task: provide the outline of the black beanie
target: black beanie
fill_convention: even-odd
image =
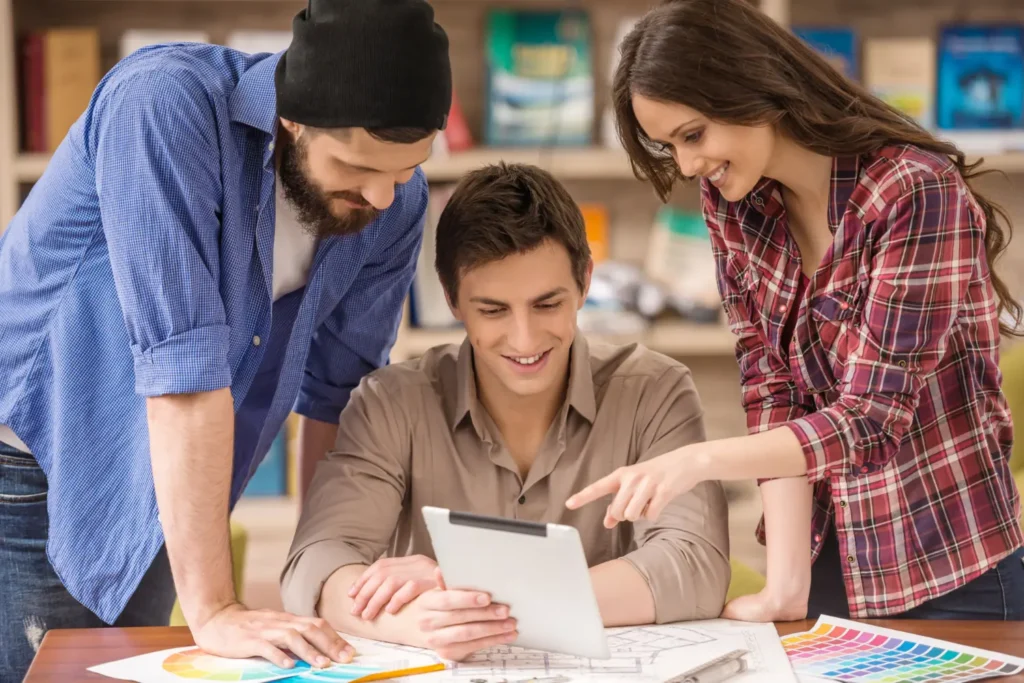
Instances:
[[[424,0],[310,0],[307,8],[299,12],[293,20],[293,37],[290,46],[281,57],[276,72],[278,114],[291,121],[320,128],[360,127],[365,128],[409,127],[439,130],[445,127],[451,103],[451,75],[446,32],[434,21],[433,8]]]

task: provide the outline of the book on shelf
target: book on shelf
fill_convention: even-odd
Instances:
[[[916,38],[894,38],[872,39],[865,41],[863,73],[865,86],[876,96],[913,119],[926,130],[934,127],[934,113],[936,81],[936,42],[929,37]]]
[[[485,32],[487,72],[485,140],[492,145],[586,145],[591,143],[594,118],[594,84],[589,15],[581,10],[544,11],[496,9],[489,11]]]
[[[143,48],[155,45],[177,43],[210,43],[210,38],[207,32],[199,30],[130,29],[129,29],[121,35],[119,42],[119,55],[122,59]]]
[[[943,129],[1011,129],[1024,127],[1024,26],[1014,24],[994,25],[951,25],[943,27],[940,33],[938,54],[937,126]]]
[[[275,497],[284,496],[288,489],[287,481],[288,477],[287,424],[272,443],[270,450],[251,476],[242,495],[250,498],[259,497]]]
[[[583,202],[578,205],[584,220],[587,241],[591,252],[591,257],[595,264],[608,260],[610,252],[609,235],[609,219],[607,206],[603,203],[593,202]]]
[[[453,87],[451,105],[445,129],[437,133],[432,150],[432,155],[441,157],[467,150],[474,146],[474,141],[463,112],[457,92]]]
[[[53,153],[63,140],[74,123],[86,109],[101,76],[99,34],[97,28],[56,28],[26,34],[22,41],[21,75],[23,150],[30,153]]]
[[[859,68],[858,43],[857,36],[852,28],[844,27],[805,27],[797,26],[792,29],[793,33],[829,61],[836,70],[855,81],[860,79]]]
[[[717,321],[721,310],[721,300],[717,285],[717,277],[714,258],[706,222],[700,212],[682,210],[666,204],[657,213],[649,242],[644,268],[646,276],[662,287],[666,298],[666,305],[685,318],[703,322]]]

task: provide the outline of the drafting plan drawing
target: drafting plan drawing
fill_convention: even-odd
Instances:
[[[660,683],[692,667],[705,663],[715,656],[737,648],[748,649],[748,672],[730,679],[730,683],[797,683],[775,627],[771,624],[753,624],[719,619],[666,625],[611,628],[607,630],[612,657],[606,661],[523,649],[513,646],[502,646],[480,652],[442,672],[430,673],[404,679],[410,683],[515,683],[535,678],[544,681],[570,683]]]

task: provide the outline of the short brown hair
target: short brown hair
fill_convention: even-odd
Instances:
[[[533,250],[549,239],[565,247],[569,255],[574,279],[581,292],[585,290],[586,274],[591,257],[582,213],[564,186],[548,172],[533,165],[500,163],[469,172],[458,184],[439,218],[436,234],[435,268],[451,303],[456,303],[459,277],[474,267]]]

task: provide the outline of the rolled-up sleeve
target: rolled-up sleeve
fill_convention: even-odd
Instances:
[[[985,262],[984,224],[960,179],[952,175],[924,174],[913,179],[912,187],[896,201],[883,222],[871,262],[871,271],[860,325],[852,330],[846,371],[840,382],[838,401],[816,413],[794,420],[788,425],[803,445],[810,481],[822,480],[828,472],[853,477],[877,471],[895,457],[914,418],[924,381],[944,357],[956,317],[960,314],[971,283]]]
[[[405,299],[410,289],[421,245],[428,198],[427,183],[420,169],[402,189],[401,204],[387,220],[392,223],[385,231],[393,236],[360,271],[356,279],[331,316],[320,326],[313,339],[300,392],[295,407],[296,412],[323,422],[335,423],[351,392],[363,376],[386,364],[397,335]]]
[[[724,604],[730,579],[727,506],[724,491],[719,481],[704,482],[672,501],[655,522],[639,521],[633,524],[634,535],[638,548],[623,557],[646,579],[656,604],[656,623],[719,617]],[[704,441],[703,410],[690,373],[684,368],[675,368],[656,380],[645,394],[638,415],[638,428],[641,447],[638,462],[653,458],[688,444]]]
[[[95,166],[100,213],[114,280],[134,360],[136,392],[143,396],[210,391],[231,386],[231,375],[227,357],[229,331],[219,287],[222,189],[216,115],[204,87],[188,74],[142,70],[102,91],[97,96],[89,145]]]
[[[281,579],[283,605],[291,613],[310,616],[315,614],[324,583],[338,569],[351,564],[371,564],[384,553],[397,524],[409,479],[411,451],[409,421],[401,406],[393,402],[382,383],[372,373],[361,381],[341,415],[335,448],[317,466]]]

